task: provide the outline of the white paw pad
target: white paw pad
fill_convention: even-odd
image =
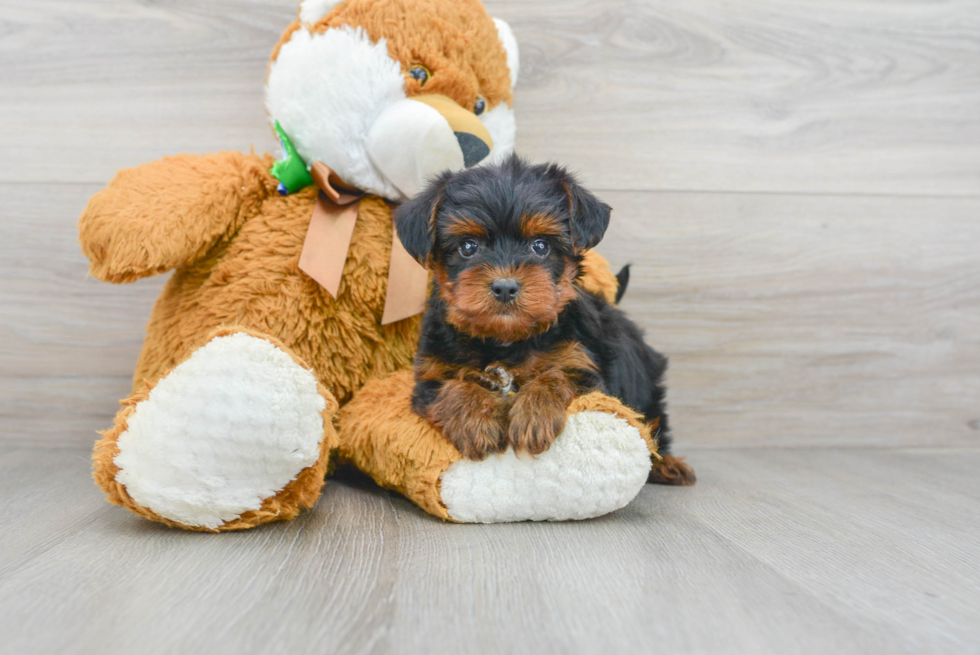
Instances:
[[[317,462],[324,429],[322,413],[326,405],[313,375],[268,341],[242,333],[215,338],[161,380],[135,409],[118,441],[119,454],[113,459],[119,469],[116,479],[137,503],[168,519],[196,527],[216,528],[247,511],[259,509],[263,501],[279,492],[304,469]]]
[[[563,431],[549,450],[535,458],[525,454],[518,457],[510,450],[482,461],[460,460],[453,463],[441,476],[441,497],[452,519],[462,522],[490,523],[530,520],[575,520],[597,517],[623,507],[635,497],[646,482],[651,466],[649,450],[639,431],[625,420],[603,412],[587,411],[570,415]]]

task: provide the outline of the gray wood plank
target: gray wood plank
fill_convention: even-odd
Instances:
[[[614,208],[612,228],[599,248],[616,266],[632,261],[633,275],[623,306],[648,332],[648,341],[672,357],[669,398],[678,439],[694,446],[808,446],[971,445],[980,443],[980,263],[974,245],[980,241],[980,199],[627,192],[601,192]],[[95,186],[62,184],[53,193],[47,185],[0,186],[7,200],[0,209],[0,439],[19,443],[88,444],[95,430],[107,428],[122,396],[126,395],[148,316],[164,279],[156,278],[129,285],[108,285],[86,277],[86,262],[76,243],[75,220]]]
[[[951,652],[975,652],[980,646],[980,607],[974,594],[980,587],[980,537],[977,513],[980,486],[970,469],[978,463],[977,451],[849,452],[820,450],[795,453],[738,451],[717,480],[719,494],[711,498],[695,498],[689,508],[729,542],[801,586],[827,606],[835,607],[864,627],[901,626],[902,639],[916,652],[926,652],[941,645]],[[752,488],[743,487],[740,481],[755,479]],[[734,506],[730,494],[740,498]]]
[[[980,441],[980,262],[975,246],[980,240],[980,207],[974,200],[724,194],[645,194],[609,192],[601,194],[614,207],[613,226],[599,248],[615,265],[633,261],[633,276],[622,306],[647,329],[647,340],[671,355],[670,398],[677,436],[704,445],[854,446],[859,445],[977,445]]]
[[[109,285],[88,276],[88,261],[78,245],[77,221],[89,197],[101,188],[96,185],[39,185],[0,185],[14,197],[0,208],[0,344],[3,377],[130,377],[142,342],[145,323],[167,276],[160,276],[127,285]]]
[[[787,3],[763,0],[736,9],[719,0],[699,0],[681,5],[660,0],[490,1],[489,10],[511,22],[522,47],[523,63],[518,92],[519,150],[537,159],[554,158],[580,169],[595,187],[610,189],[702,190],[979,195],[980,186],[980,9],[971,1],[882,3],[873,0]],[[6,35],[0,53],[0,105],[6,128],[0,136],[0,181],[21,183],[42,180],[104,182],[118,169],[179,151],[270,149],[275,145],[262,109],[262,86],[268,54],[295,11],[295,0],[224,3],[60,0],[41,4],[4,3],[0,12]]]
[[[523,55],[523,79],[517,100],[521,149],[537,158],[552,158],[575,166],[598,188],[628,189],[977,195],[980,191],[980,40],[980,7],[968,1],[942,3],[833,0],[820,2],[765,0],[735,5],[719,0],[677,3],[664,1],[525,2],[512,0],[497,11],[513,22]]]
[[[507,652],[526,653],[666,652],[687,653],[939,653],[980,651],[980,541],[976,475],[980,449],[702,451],[690,455],[701,477],[697,487],[680,489],[648,486],[627,509],[597,520],[579,523],[462,526],[442,523],[356,476],[332,481],[316,509],[293,522],[237,534],[205,535],[163,528],[101,504],[75,449],[16,449],[0,446],[5,503],[0,512],[0,557],[7,566],[0,568],[0,652],[155,653],[206,651],[216,653],[286,652],[391,653]],[[9,537],[28,528],[33,546]]]
[[[117,401],[128,396],[132,388],[132,376],[100,377],[97,373],[92,375],[29,377],[20,378],[0,377],[0,442],[55,447],[91,445],[97,437],[97,432],[110,427],[119,405]],[[130,364],[135,365],[135,354]],[[117,360],[122,364],[124,357]]]
[[[130,393],[132,374],[144,336],[144,326],[167,275],[127,285],[108,285],[87,276],[88,263],[77,242],[76,222],[89,196],[99,190],[99,185],[29,185],[0,185],[16,197],[0,208],[0,427],[0,440],[28,444],[75,445],[91,443],[97,430],[108,428],[118,407],[117,401]]]
[[[94,484],[91,477],[89,451],[76,449],[47,449],[43,450],[24,448],[12,449],[0,446],[0,519],[0,585],[6,576],[32,559],[42,556],[59,543],[70,538],[94,520],[104,520],[112,515],[108,504],[96,502],[99,493],[92,494]]]

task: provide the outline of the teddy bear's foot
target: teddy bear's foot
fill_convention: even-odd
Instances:
[[[531,520],[563,520],[595,518],[625,506],[641,491],[650,473],[652,444],[648,428],[637,415],[615,399],[596,393],[573,400],[565,427],[550,448],[538,456],[516,455],[511,449],[479,461],[465,459],[432,425],[412,412],[409,402],[413,384],[411,370],[368,383],[341,412],[341,456],[352,461],[384,487],[396,489],[430,513],[453,521],[486,523]]]
[[[480,461],[461,459],[453,463],[441,476],[441,497],[450,517],[461,522],[491,523],[530,520],[576,520],[597,517],[624,507],[636,496],[646,481],[651,465],[650,452],[638,429],[625,420],[610,413],[573,407],[563,430],[548,450],[537,456],[517,455],[511,450]]]
[[[320,493],[331,449],[338,444],[332,420],[337,408],[334,398],[320,386],[311,372],[273,339],[239,330],[220,330],[203,346],[156,383],[125,400],[114,425],[95,446],[94,479],[109,495],[109,500],[148,518],[183,528],[214,531],[246,528],[271,521],[294,518],[303,507],[313,507]]]

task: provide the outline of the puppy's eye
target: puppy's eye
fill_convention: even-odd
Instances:
[[[478,116],[485,112],[486,106],[486,101],[482,98],[478,98],[474,106],[474,113]]]
[[[421,65],[414,65],[408,72],[409,76],[418,81],[420,86],[424,86],[430,77],[431,75],[428,69]]]
[[[459,252],[462,257],[469,258],[476,254],[479,248],[479,244],[475,241],[471,239],[466,239],[459,247]]]
[[[542,239],[537,239],[532,242],[531,247],[532,251],[537,255],[542,257],[547,255],[550,251],[550,245],[546,240]]]

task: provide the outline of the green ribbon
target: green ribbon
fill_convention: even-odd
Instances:
[[[280,181],[279,192],[283,195],[293,193],[314,183],[307,166],[297,152],[290,139],[277,120],[273,126],[283,148],[284,154],[282,159],[274,163],[270,171],[271,175]]]

